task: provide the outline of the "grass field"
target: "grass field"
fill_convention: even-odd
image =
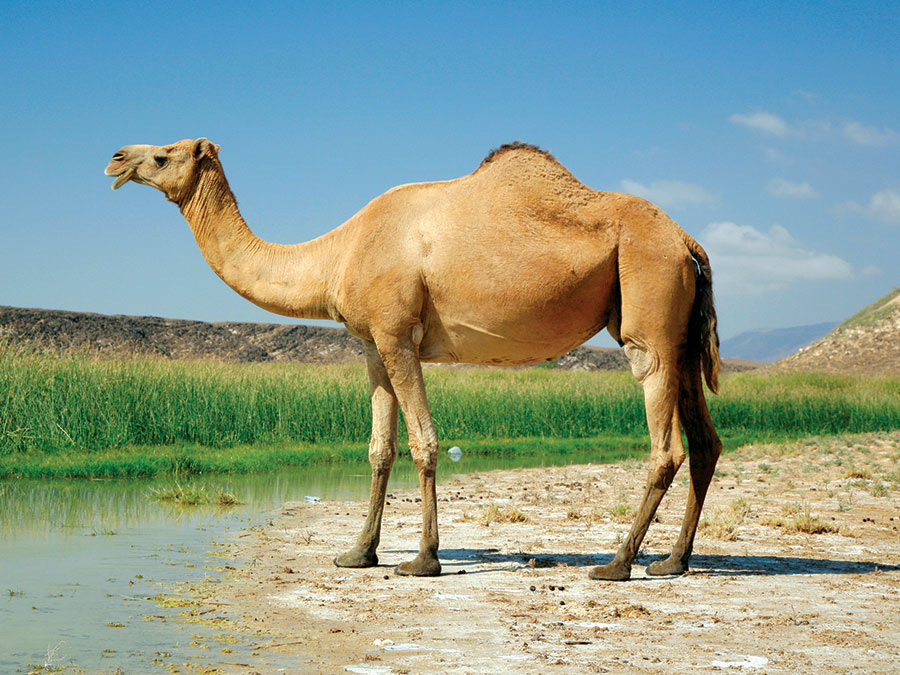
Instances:
[[[0,347],[0,477],[19,475],[144,475],[177,471],[249,471],[316,461],[348,461],[364,457],[370,423],[367,379],[362,365],[322,366],[165,361],[148,359],[108,360],[23,353],[8,347]],[[572,372],[541,368],[512,370],[426,368],[426,380],[439,437],[445,443],[463,441],[476,452],[567,452],[592,444],[612,448],[643,443],[646,435],[642,390],[628,372]],[[728,447],[747,442],[900,428],[900,379],[791,374],[771,375],[738,374],[723,378],[721,395],[709,397],[713,418]]]

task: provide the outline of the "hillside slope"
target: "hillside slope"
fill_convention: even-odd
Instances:
[[[336,363],[363,359],[363,344],[344,330],[295,324],[264,324],[235,322],[213,323],[152,317],[117,316],[56,310],[26,309],[0,306],[0,338],[15,344],[66,352],[79,350],[113,356],[154,356],[171,359],[213,359],[236,362],[284,361],[310,363]]]
[[[809,371],[875,374],[900,374],[900,287],[896,287],[889,293],[840,324],[825,337],[801,349],[796,353],[781,360],[776,365],[784,369]]]
[[[319,327],[297,324],[273,324],[232,322],[214,323],[153,317],[115,316],[57,310],[31,309],[0,306],[0,339],[14,345],[64,352],[84,350],[90,353],[112,356],[153,356],[171,359],[211,359],[234,362],[292,362],[322,364],[363,361],[363,344],[342,328]],[[571,370],[618,370],[627,368],[627,361],[622,350],[581,346],[557,360],[556,367]]]

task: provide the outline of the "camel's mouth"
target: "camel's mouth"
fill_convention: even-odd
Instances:
[[[122,173],[117,176],[111,186],[111,189],[116,190],[123,186],[125,184],[133,179],[135,172],[135,168],[126,168]]]

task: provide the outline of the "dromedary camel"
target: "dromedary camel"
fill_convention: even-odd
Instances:
[[[643,385],[652,449],[646,491],[630,532],[611,563],[591,569],[592,579],[628,580],[634,559],[660,501],[685,457],[680,424],[690,444],[690,490],[682,529],[670,556],[647,567],[649,575],[671,575],[686,572],[703,501],[721,448],[705,402],[701,374],[714,392],[717,386],[718,346],[708,258],[700,246],[657,207],[637,197],[588,189],[546,151],[516,141],[490,153],[473,173],[455,180],[399,186],[378,197],[338,228],[307,243],[277,246],[255,237],[241,216],[219,160],[219,146],[201,138],[164,146],[130,145],[115,153],[106,170],[116,189],[131,181],[157,188],[179,206],[211,268],[236,292],[267,310],[286,316],[336,320],[364,342],[374,415],[369,453],[373,477],[367,518],[355,546],[334,560],[339,567],[376,566],[387,480],[397,453],[398,402],[404,414],[421,485],[423,528],[418,556],[397,566],[397,574],[427,576],[440,574],[435,478],[438,441],[426,397],[420,362],[460,362],[495,365],[531,364],[563,355],[604,328],[625,348],[634,375]]]

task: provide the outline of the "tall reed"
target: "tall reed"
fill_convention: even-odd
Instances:
[[[272,364],[227,364],[215,362],[178,362],[148,359],[106,360],[80,355],[61,358],[48,354],[33,354],[0,345],[0,454],[73,450],[84,452],[114,448],[192,444],[214,448],[268,444],[366,442],[371,424],[367,382],[363,366],[315,366]],[[427,387],[439,435],[442,439],[582,438],[646,433],[642,391],[628,372],[568,372],[541,368],[515,370],[426,368]],[[900,379],[805,375],[765,375],[743,374],[724,378],[721,396],[710,398],[713,419],[720,430],[814,434],[900,429]]]

